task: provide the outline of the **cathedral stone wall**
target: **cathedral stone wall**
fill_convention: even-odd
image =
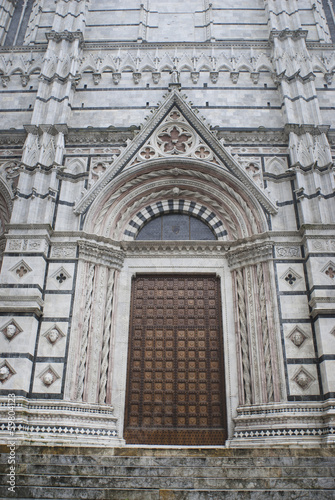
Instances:
[[[69,428],[81,444],[97,439],[112,445],[124,444],[123,429],[126,400],[128,338],[132,278],[142,273],[210,273],[218,275],[221,285],[228,444],[234,446],[333,442],[335,383],[335,215],[334,194],[335,116],[334,112],[335,32],[333,1],[300,0],[217,1],[134,1],[70,0],[25,2],[0,0],[0,219],[2,267],[0,278],[0,388],[4,405],[8,394],[16,393],[20,439],[69,440]],[[205,222],[215,235],[216,241],[140,241],[135,238],[145,223],[161,214],[190,214]]]

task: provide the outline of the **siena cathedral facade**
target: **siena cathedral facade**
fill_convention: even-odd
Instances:
[[[221,446],[317,445],[335,443],[335,183],[333,158],[335,154],[335,5],[331,0],[206,0],[126,0],[0,0],[0,243],[2,263],[0,279],[0,379],[2,422],[6,421],[7,398],[16,399],[16,435],[20,442],[98,444],[114,447],[127,444]]]

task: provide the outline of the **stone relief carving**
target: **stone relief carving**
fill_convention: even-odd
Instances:
[[[296,326],[289,334],[288,337],[296,347],[300,348],[305,342],[308,338],[308,336],[300,327]]]
[[[49,387],[57,380],[61,378],[60,377],[54,369],[53,369],[50,364],[45,370],[43,370],[39,377],[44,385],[44,386]]]
[[[282,257],[300,257],[300,247],[298,246],[290,246],[286,247],[276,247],[276,252],[277,256]]]
[[[16,372],[12,367],[7,360],[4,360],[0,365],[0,382],[3,384],[9,380],[12,376],[16,374]]]
[[[303,391],[306,391],[311,385],[315,380],[315,379],[302,365],[292,379]]]
[[[312,248],[318,251],[335,251],[335,240],[333,239],[313,239],[311,240]]]
[[[61,338],[65,337],[65,335],[59,327],[55,324],[55,325],[46,331],[43,335],[46,339],[52,346],[56,344]]]
[[[0,330],[7,339],[9,341],[11,341],[18,335],[23,331],[16,321],[12,318],[12,319],[1,327]]]
[[[76,257],[77,246],[75,245],[57,244],[53,244],[52,249],[52,255],[53,257],[64,258],[72,258]]]

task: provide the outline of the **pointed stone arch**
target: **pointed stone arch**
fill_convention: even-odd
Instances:
[[[208,214],[212,214],[216,224],[220,221],[223,229],[219,231],[221,239],[236,240],[252,236],[267,231],[267,222],[263,211],[259,204],[252,194],[244,192],[243,185],[230,174],[217,167],[195,160],[164,160],[158,159],[148,161],[140,165],[127,169],[115,179],[113,185],[107,185],[94,202],[88,211],[85,219],[84,230],[90,233],[95,233],[105,237],[120,241],[129,239],[130,226],[135,220],[138,225],[140,220],[138,215],[150,205],[170,201],[176,208],[183,199],[187,204],[194,203],[206,207]]]

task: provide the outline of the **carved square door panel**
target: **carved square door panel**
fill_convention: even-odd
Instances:
[[[220,279],[212,275],[140,275],[133,279],[132,289],[125,422],[125,439],[127,443],[140,444],[185,445],[223,445],[227,437],[225,402],[220,283]]]

